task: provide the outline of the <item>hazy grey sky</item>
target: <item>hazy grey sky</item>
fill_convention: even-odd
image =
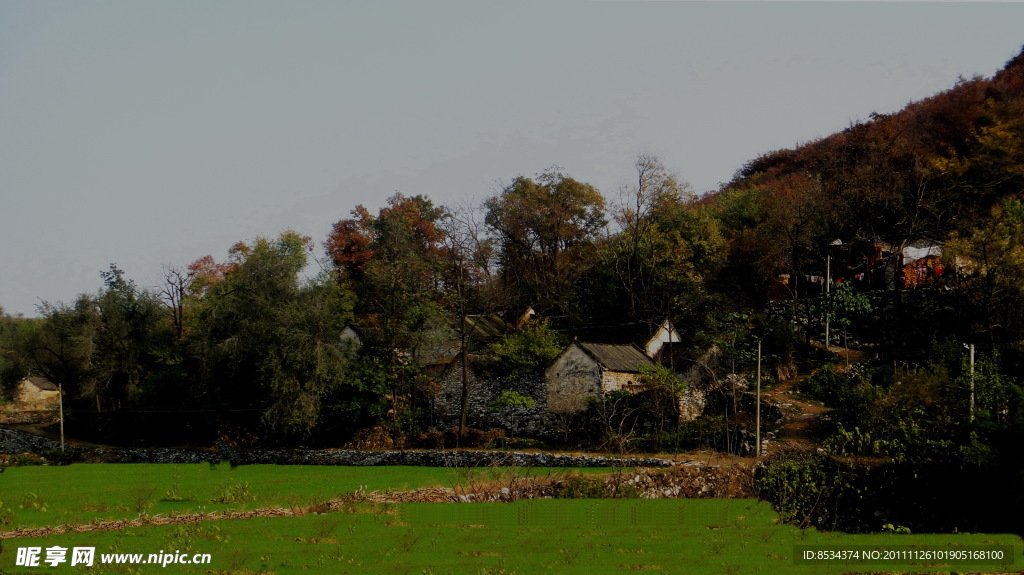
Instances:
[[[825,136],[875,112],[888,113],[953,85],[959,76],[991,76],[1024,45],[1024,3],[607,2],[403,2],[111,1],[71,2],[0,0],[0,307],[32,317],[39,301],[67,301],[101,287],[99,272],[115,261],[139,285],[156,286],[163,265],[184,265],[208,253],[222,260],[230,244],[295,228],[321,243],[332,225],[360,202],[375,212],[394,191],[425,195],[442,204],[481,200],[518,175],[531,176],[554,164],[612,197],[631,178],[632,160],[640,152],[656,153],[698,191],[714,189],[744,163],[762,153]]]

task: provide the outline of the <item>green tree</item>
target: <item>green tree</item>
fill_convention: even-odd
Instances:
[[[27,345],[26,354],[31,358],[33,370],[62,385],[72,400],[84,399],[94,404],[96,411],[121,410],[137,406],[152,375],[160,369],[167,337],[162,321],[165,312],[157,297],[147,290],[138,288],[114,263],[101,274],[105,286],[95,295],[81,294],[72,305],[43,303],[39,309],[44,321]]]
[[[600,246],[597,267],[590,276],[590,284],[586,298],[610,309],[623,310],[625,317],[609,318],[619,321],[628,320],[655,321],[693,311],[702,302],[705,283],[723,263],[725,243],[718,229],[717,221],[698,205],[695,197],[654,156],[640,155],[636,162],[637,183],[623,191],[621,201],[614,213],[614,219],[620,228],[620,232]]]
[[[300,280],[310,239],[290,231],[282,233],[277,239],[257,238],[251,245],[239,244],[230,250],[234,265],[221,281],[215,283],[196,305],[195,336],[204,350],[205,378],[214,404],[224,408],[254,408],[262,411],[264,423],[273,429],[292,435],[307,435],[320,423],[326,400],[345,383],[349,354],[340,337],[341,331],[351,318],[352,300],[350,294],[324,273],[306,282]]]
[[[567,344],[566,338],[549,327],[545,319],[527,322],[522,329],[507,335],[489,347],[498,359],[497,371],[500,376],[515,379],[538,375],[562,352]]]
[[[0,401],[12,399],[17,387],[22,380],[32,372],[32,366],[27,351],[29,343],[35,338],[41,323],[37,320],[8,316],[0,306]]]
[[[652,367],[642,366],[638,382],[642,393],[646,396],[648,407],[648,416],[654,418],[657,432],[661,433],[678,425],[680,413],[680,402],[688,387],[688,383],[667,367],[660,365]]]
[[[953,233],[944,250],[946,265],[957,271],[958,289],[975,312],[978,321],[991,340],[996,341],[998,332],[1008,333],[1010,339],[1018,339],[1024,329],[1024,284],[1020,279],[1024,274],[1024,203],[1018,197],[1006,197],[992,210],[990,217],[965,234]]]
[[[824,303],[825,314],[830,322],[841,327],[843,333],[844,347],[846,351],[846,357],[847,367],[849,367],[849,350],[847,344],[847,336],[850,329],[858,321],[863,321],[871,311],[872,307],[869,298],[862,293],[856,292],[850,283],[837,283],[825,298]]]

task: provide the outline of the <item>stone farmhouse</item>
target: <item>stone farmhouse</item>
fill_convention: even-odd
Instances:
[[[588,397],[599,397],[614,390],[635,388],[639,381],[641,370],[645,368],[653,369],[658,365],[639,348],[633,345],[601,344],[575,341],[568,346],[545,371],[545,379],[547,383],[547,410],[556,413],[570,413],[585,409]]]
[[[58,386],[43,377],[29,377],[22,380],[17,387],[13,397],[14,401],[3,406],[0,412],[0,423],[17,424],[26,424],[49,423],[56,420],[58,409],[60,392]]]

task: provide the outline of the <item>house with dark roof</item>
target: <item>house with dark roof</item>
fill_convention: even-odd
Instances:
[[[20,382],[13,395],[14,401],[0,406],[0,423],[13,424],[27,424],[50,423],[56,420],[58,409],[60,393],[59,387],[45,377],[27,377]]]
[[[15,394],[15,401],[27,404],[46,403],[56,402],[59,395],[59,387],[46,378],[42,377],[29,377],[22,380],[19,385]]]
[[[547,411],[561,413],[580,411],[586,407],[587,397],[597,397],[617,389],[628,389],[637,386],[642,369],[655,368],[657,364],[638,347],[631,344],[605,344],[574,341],[559,355],[545,371],[545,378],[547,389]]]
[[[638,322],[608,326],[583,326],[563,330],[566,334],[576,340],[595,343],[618,345],[632,345],[638,347],[650,358],[666,363],[668,351],[674,347],[679,347],[682,341],[681,335],[669,320],[665,319],[661,323],[647,322]]]

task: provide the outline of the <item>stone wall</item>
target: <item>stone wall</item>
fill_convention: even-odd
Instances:
[[[548,428],[549,416],[545,411],[547,403],[544,380],[540,376],[511,379],[479,379],[470,371],[467,425],[472,428],[483,429],[500,428],[512,431],[515,426],[514,433],[537,437],[552,433]],[[455,369],[444,375],[440,381],[442,388],[434,407],[435,429],[442,430],[458,426],[461,406],[462,382],[461,370]],[[534,408],[520,407],[511,412],[491,410],[489,406],[500,397],[504,391],[514,391],[535,401]]]
[[[399,465],[441,467],[523,466],[560,467],[669,467],[674,464],[669,460],[657,458],[611,458],[595,456],[493,451],[452,450],[448,451],[386,451],[235,449],[227,448],[208,450],[180,449],[142,449],[138,448],[110,449],[68,447],[73,461],[113,463],[217,463],[228,460],[234,465],[258,464],[299,465],[377,466]],[[0,453],[39,453],[46,450],[58,450],[60,446],[58,442],[19,431],[0,429]]]
[[[635,373],[630,373],[611,371],[603,371],[601,374],[601,384],[602,392],[606,393],[617,390],[622,389],[632,390],[638,384],[639,374]]]

